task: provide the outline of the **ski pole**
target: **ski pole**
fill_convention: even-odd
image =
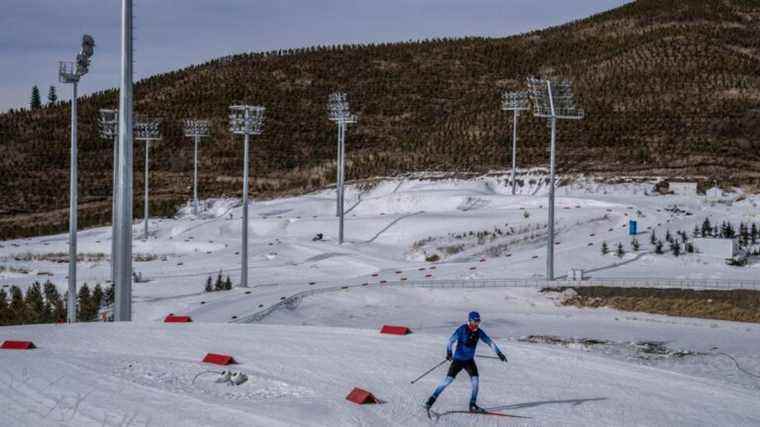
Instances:
[[[420,376],[410,382],[412,384],[413,384],[433,371],[448,361],[449,360],[445,359],[424,373]]]

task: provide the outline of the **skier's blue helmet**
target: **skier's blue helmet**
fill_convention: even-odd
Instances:
[[[480,315],[477,311],[473,311],[468,314],[468,321],[477,321],[479,322],[481,320]]]

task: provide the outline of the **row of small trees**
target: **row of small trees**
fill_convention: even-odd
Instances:
[[[27,289],[25,294],[18,286],[11,286],[8,293],[5,288],[0,288],[0,326],[26,324],[57,323],[66,321],[68,291],[61,296],[54,284],[48,281],[42,285],[36,282]],[[97,319],[98,312],[101,306],[113,303],[113,287],[111,286],[104,290],[99,283],[92,289],[85,283],[79,290],[77,297],[78,302],[77,311],[77,321],[92,321]]]
[[[223,281],[221,270],[217,276],[217,277],[215,282],[212,282],[212,277],[208,276],[205,287],[204,292],[210,292],[226,290],[232,290],[232,283],[228,274]]]
[[[730,221],[723,221],[720,226],[714,225],[710,222],[709,218],[705,218],[701,226],[695,225],[693,232],[693,237],[714,238],[738,238],[739,245],[743,247],[751,245],[757,244],[760,239],[760,227],[755,223],[747,224],[741,221],[739,226],[738,231]]]

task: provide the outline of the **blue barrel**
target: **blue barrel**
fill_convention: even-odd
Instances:
[[[630,237],[631,236],[633,236],[637,235],[637,221],[635,220],[629,220],[629,226],[628,228]]]

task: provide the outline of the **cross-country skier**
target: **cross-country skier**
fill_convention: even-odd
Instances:
[[[507,359],[497,346],[486,333],[485,331],[479,328],[480,316],[478,312],[473,311],[468,314],[468,323],[457,328],[448,341],[446,353],[447,360],[452,362],[448,371],[447,375],[434,391],[425,404],[425,408],[429,411],[436,400],[446,387],[451,384],[462,369],[467,371],[470,377],[472,387],[469,408],[470,412],[482,413],[487,412],[476,404],[479,384],[479,374],[474,359],[477,344],[480,339],[495,352],[501,361],[506,363]],[[455,342],[457,344],[455,352],[451,351]]]

